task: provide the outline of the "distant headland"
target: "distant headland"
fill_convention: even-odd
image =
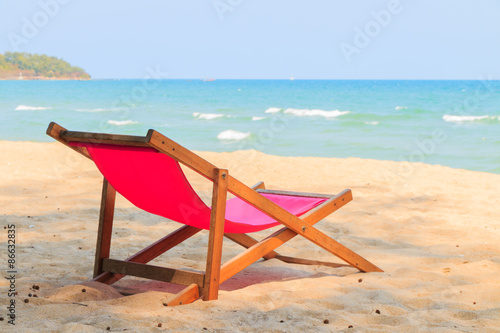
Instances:
[[[91,76],[80,67],[72,66],[67,62],[58,58],[45,55],[15,52],[6,52],[0,55],[0,80],[89,80]]]

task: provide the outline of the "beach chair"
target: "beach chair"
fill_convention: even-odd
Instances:
[[[94,281],[111,284],[128,275],[187,286],[168,302],[169,306],[189,303],[201,298],[206,301],[218,299],[219,285],[259,259],[276,259],[289,263],[337,267],[346,265],[283,256],[273,250],[298,235],[305,238],[363,272],[382,272],[382,270],[312,226],[352,200],[351,190],[346,190],[336,195],[317,194],[267,190],[262,182],[250,188],[231,176],[227,170],[218,168],[194,153],[154,130],[149,130],[146,137],[69,131],[53,122],[48,126],[47,134],[93,161],[104,176],[94,268]],[[138,208],[183,224],[180,228],[124,260],[110,259],[110,248],[116,190]],[[208,230],[208,245],[205,272],[200,272],[147,265],[150,261],[201,231]],[[213,194],[210,208],[203,202],[192,188],[180,167],[179,162],[213,182]],[[222,244],[224,236],[247,249],[221,265]],[[260,241],[246,234],[270,228],[281,224],[282,228]],[[234,194],[234,198],[226,200],[227,192]]]

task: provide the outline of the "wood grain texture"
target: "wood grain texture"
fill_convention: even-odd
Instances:
[[[334,268],[345,267],[353,267],[350,265],[346,264],[334,263],[322,261],[314,260],[284,256],[279,255],[274,258],[287,263],[306,265],[313,265],[326,266]]]
[[[151,279],[183,285],[188,285],[195,284],[199,286],[203,286],[204,279],[204,275],[203,273],[157,266],[144,264],[112,259],[103,259],[103,269],[109,272]]]
[[[224,232],[225,215],[228,181],[229,175],[227,170],[223,169],[217,169],[215,173],[216,178],[215,179],[213,189],[209,236],[207,256],[206,272],[205,284],[203,290],[203,300],[214,300],[218,298],[218,293],[220,281],[221,258]]]
[[[223,264],[221,271],[221,283],[237,273],[263,256],[269,253],[294,237],[298,234],[303,234],[303,232],[296,232],[287,227],[277,231],[265,239]],[[346,190],[321,204],[302,216],[302,221],[309,228],[323,218],[345,205],[353,198],[350,190]],[[381,272],[382,270],[329,237],[325,235],[327,238],[327,250],[341,259],[347,262],[352,266],[362,271],[372,271]],[[279,218],[269,215],[274,218],[276,218],[279,222]],[[289,215],[293,214],[284,211]],[[346,256],[348,260],[344,259]]]
[[[254,184],[251,188],[255,190],[261,189],[265,189],[265,185],[263,181],[259,181],[258,183]]]
[[[90,159],[92,159],[90,155],[85,147],[81,147],[69,146],[68,141],[67,141],[61,137],[61,134],[67,131],[64,127],[61,126],[54,122],[51,122],[48,127],[46,133],[48,135],[68,147],[84,156]]]
[[[129,261],[142,263],[146,263],[150,261],[174,247],[189,238],[193,236],[202,230],[202,229],[186,225],[185,225],[154,243],[145,248],[127,259]]]
[[[153,130],[149,130],[146,139],[148,145],[171,157],[190,168],[194,171],[211,180],[214,181],[216,167],[196,154],[163,135],[158,132]]]
[[[97,237],[94,270],[93,276],[96,277],[102,273],[102,260],[105,258],[109,258],[110,252],[111,241],[114,211],[116,191],[104,177],[103,182],[100,213],[99,218],[98,233]]]
[[[200,296],[199,290],[199,286],[196,284],[192,284],[177,294],[170,300],[167,303],[168,306],[172,306],[183,305],[191,303],[198,299]]]
[[[139,136],[121,135],[114,134],[96,133],[89,132],[67,131],[63,131],[60,136],[68,142],[80,142],[100,144],[108,144],[129,146],[150,147],[146,142],[146,137]]]
[[[330,198],[334,195],[324,194],[315,193],[301,192],[287,191],[277,190],[262,189],[258,188],[256,192],[269,194],[284,195],[300,197],[322,198]]]
[[[140,263],[146,263],[152,260],[201,231],[201,229],[190,226],[182,226],[182,227],[164,237],[128,258],[125,261]],[[105,272],[94,278],[94,281],[109,284],[114,283],[125,276],[121,274],[116,274],[108,272]]]

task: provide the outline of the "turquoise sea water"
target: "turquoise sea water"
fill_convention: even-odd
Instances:
[[[191,149],[222,152],[246,149],[254,149],[270,154],[285,156],[355,157],[400,161],[421,162],[495,173],[500,173],[500,81],[408,81],[334,80],[217,80],[209,82],[198,80],[94,80],[90,81],[0,81],[0,140],[49,142],[53,140],[44,134],[49,121],[55,121],[67,128],[74,130],[142,135],[151,127]]]

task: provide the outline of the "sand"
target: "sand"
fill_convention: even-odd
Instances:
[[[386,332],[500,332],[500,175],[454,169],[446,167],[351,158],[346,159],[272,156],[253,151],[226,153],[200,152],[202,156],[218,166],[229,168],[231,174],[249,185],[264,180],[268,188],[335,194],[346,188],[352,189],[355,200],[317,224],[318,228],[382,268],[385,273],[358,273],[355,269],[286,264],[277,260],[259,261],[224,283],[218,300],[168,308],[163,304],[176,289],[167,284],[128,277],[111,286],[86,282],[92,277],[95,242],[102,178],[92,163],[58,143],[0,142],[0,268],[7,277],[7,244],[8,226],[16,225],[16,326],[8,324],[9,280],[0,279],[0,332],[91,332],[114,331],[141,332],[171,331],[178,332]],[[125,258],[177,228],[178,224],[139,210],[118,196],[111,257]],[[208,234],[204,232],[152,262],[157,265],[203,270]],[[311,243],[298,237],[279,249],[282,254],[327,261],[342,262]],[[204,200],[209,200],[211,191],[210,183],[190,173],[189,177]],[[240,252],[242,248],[226,239],[224,245],[223,261]],[[126,297],[120,293],[136,293]],[[256,233],[257,239],[266,233]]]

